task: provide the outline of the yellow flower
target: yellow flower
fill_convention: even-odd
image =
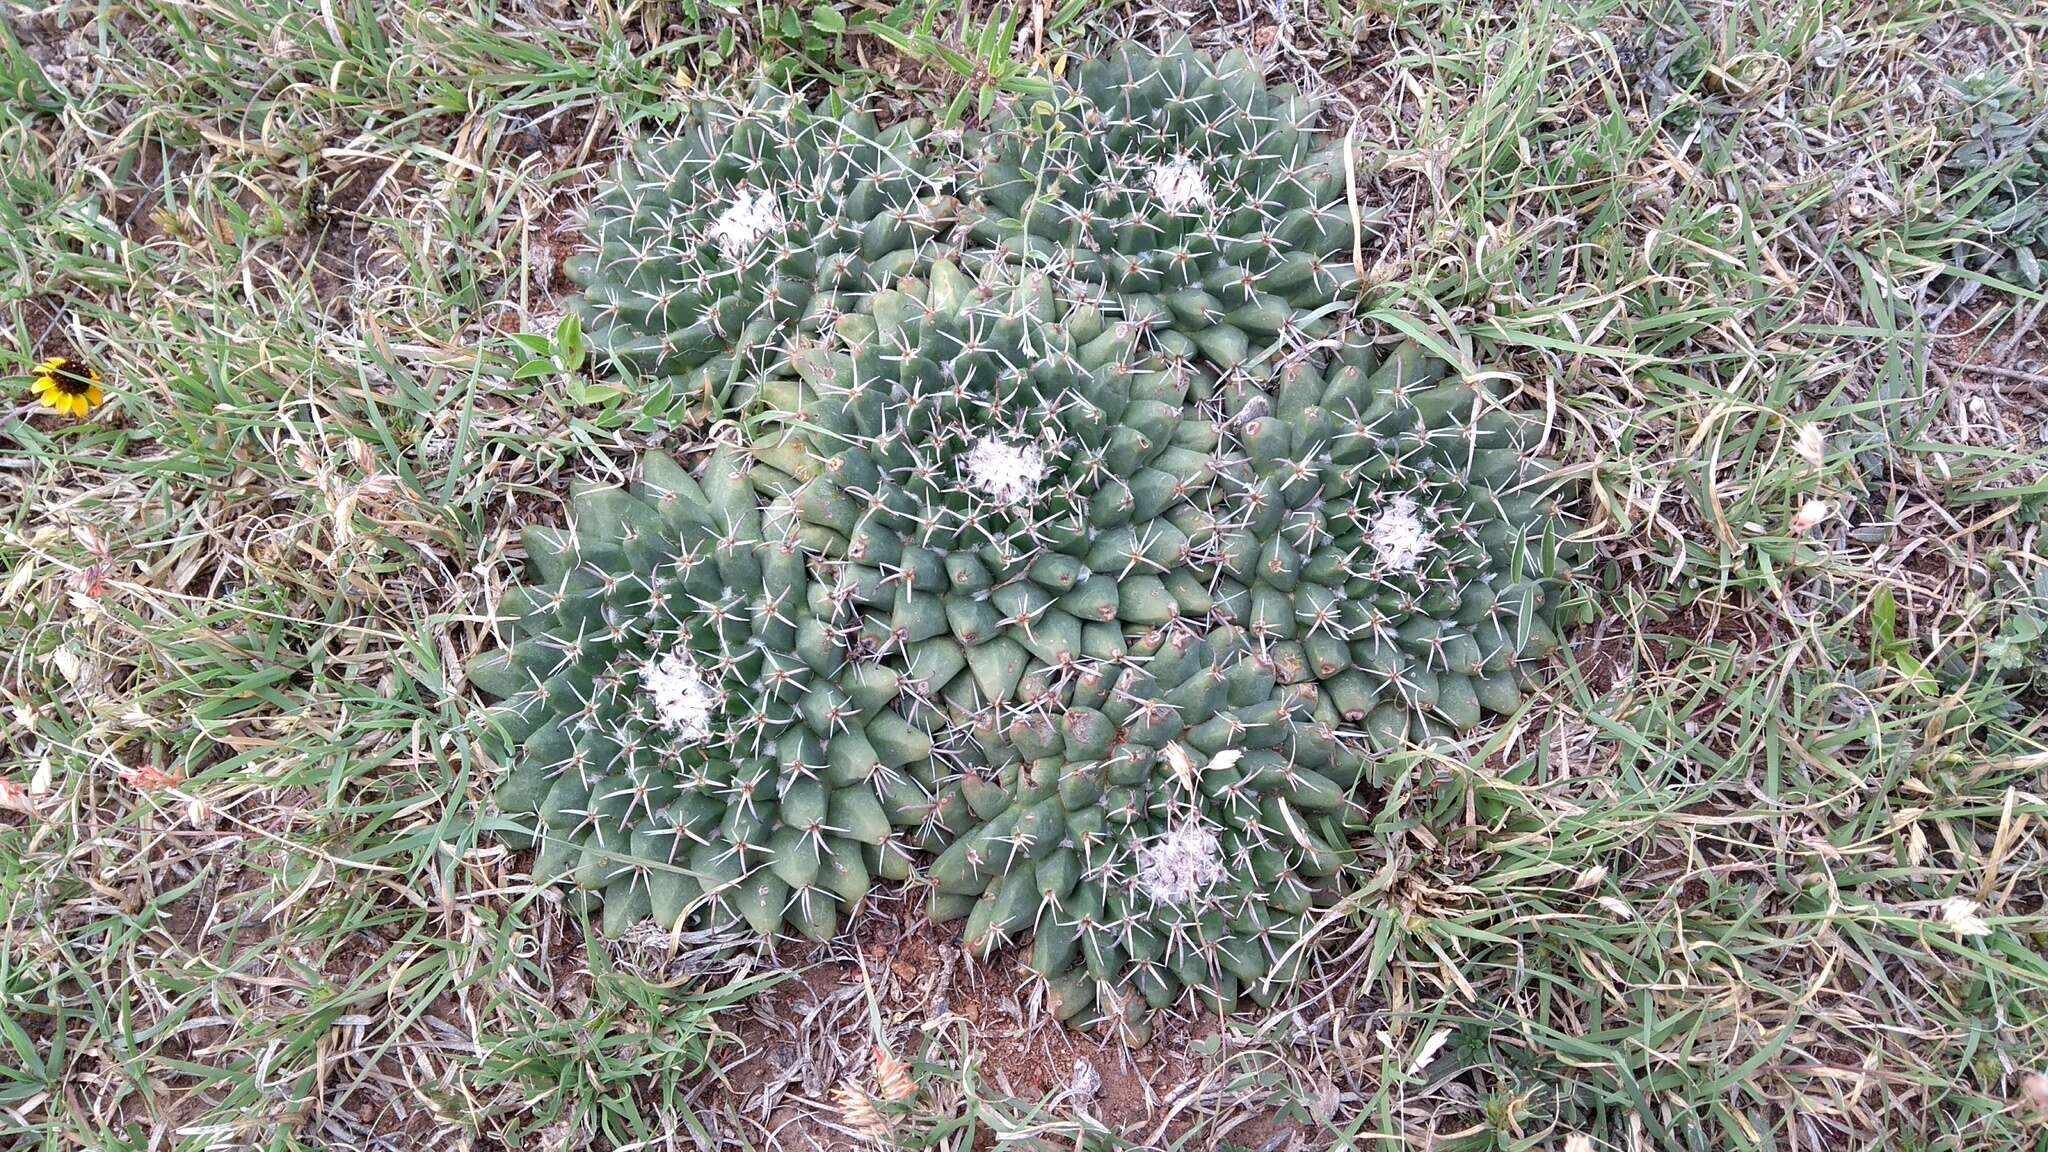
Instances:
[[[33,389],[45,407],[81,419],[106,400],[98,372],[89,366],[75,363],[63,357],[51,357],[38,364],[34,370]]]

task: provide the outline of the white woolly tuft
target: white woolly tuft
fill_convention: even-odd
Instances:
[[[1177,212],[1190,207],[1208,207],[1212,202],[1211,192],[1200,166],[1183,156],[1168,162],[1155,163],[1150,172],[1151,189],[1167,210]]]
[[[964,467],[968,484],[1001,505],[1025,504],[1034,497],[1046,471],[1042,453],[1037,446],[1029,443],[1011,443],[994,436],[984,436],[973,445],[966,458]]]
[[[691,742],[703,740],[711,736],[711,720],[719,702],[718,694],[706,681],[688,651],[679,647],[644,665],[641,671],[641,686],[652,698],[657,724]]]
[[[1381,562],[1387,569],[1397,572],[1412,572],[1418,567],[1424,554],[1437,545],[1418,514],[1416,502],[1409,494],[1396,494],[1369,522],[1368,540]]]
[[[765,190],[740,192],[735,200],[716,218],[708,232],[726,259],[737,260],[744,256],[764,237],[781,231],[785,225],[785,217],[776,199]]]
[[[1167,905],[1181,905],[1196,899],[1206,887],[1223,879],[1225,874],[1220,845],[1215,835],[1198,825],[1187,824],[1172,828],[1137,852],[1139,888],[1154,899]]]

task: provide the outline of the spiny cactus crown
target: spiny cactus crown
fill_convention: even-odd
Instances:
[[[1017,706],[985,713],[977,727],[978,745],[991,763],[947,790],[936,819],[961,834],[931,867],[933,919],[967,918],[966,944],[981,956],[1030,935],[1029,965],[1050,982],[1051,1008],[1062,1020],[1111,1020],[1131,1039],[1147,1034],[1146,1009],[1165,1007],[1190,988],[1230,1011],[1242,990],[1267,1004],[1301,971],[1308,912],[1337,895],[1335,880],[1348,829],[1358,827],[1363,813],[1349,798],[1363,761],[1316,712],[1315,690],[1280,684],[1234,629],[1221,626],[1200,639],[1189,624],[1175,623],[1145,632],[1121,657],[1039,669],[1026,677]]]
[[[964,214],[984,259],[1016,260],[1113,295],[1123,318],[1184,335],[1168,348],[1182,351],[1190,340],[1220,369],[1269,364],[1278,351],[1328,337],[1336,326],[1329,307],[1359,278],[1352,253],[1372,241],[1373,222],[1352,210],[1339,157],[1315,144],[1313,106],[1297,92],[1265,88],[1251,59],[1240,51],[1213,61],[1182,41],[1161,53],[1130,46],[1079,66],[1051,100],[1021,103],[1001,116],[988,133],[990,147]]]
[[[916,132],[812,115],[775,101],[697,129],[626,170],[600,214],[585,311],[616,360],[668,378],[687,371],[744,407],[750,440],[712,457],[701,489],[669,461],[651,458],[641,490],[580,494],[571,535],[530,538],[535,587],[510,599],[514,646],[479,669],[511,742],[505,808],[537,816],[539,876],[563,873],[602,898],[608,929],[650,913],[667,926],[690,914],[827,936],[876,874],[903,878],[927,855],[934,919],[962,917],[977,952],[1024,941],[1063,1018],[1107,1020],[1142,1036],[1146,1011],[1193,991],[1219,1004],[1270,999],[1299,972],[1308,914],[1341,894],[1340,859],[1369,814],[1356,794],[1381,749],[1442,738],[1518,706],[1529,663],[1552,645],[1551,590],[1568,554],[1523,431],[1494,391],[1408,343],[1383,355],[1335,326],[1359,224],[1301,98],[1261,88],[1244,58],[1126,50],[1088,66],[982,138],[957,182],[963,224],[953,228]],[[836,268],[807,296],[812,269]]]
[[[1325,370],[1303,362],[1288,367],[1270,394],[1232,395],[1231,460],[1218,469],[1218,514],[1194,537],[1198,569],[1213,565],[1218,618],[1239,624],[1286,682],[1320,681],[1348,726],[1363,725],[1374,746],[1387,749],[1472,728],[1485,710],[1505,716],[1520,705],[1517,669],[1554,648],[1549,585],[1562,567],[1560,529],[1538,484],[1544,471],[1528,454],[1521,427],[1485,386],[1445,379],[1447,366],[1407,343],[1381,362],[1370,349],[1348,348]]]
[[[513,644],[472,668],[471,680],[504,700],[496,719],[518,750],[498,802],[510,814],[533,814],[537,879],[569,878],[580,891],[602,894],[607,931],[648,915],[670,926],[694,908],[715,926],[742,920],[764,934],[788,924],[815,939],[832,935],[841,909],[864,896],[873,874],[907,877],[910,859],[891,829],[924,823],[937,782],[929,763],[930,738],[893,708],[899,691],[895,671],[857,658],[829,617],[817,614],[806,564],[793,539],[774,528],[789,517],[758,503],[742,457],[727,449],[710,460],[702,485],[665,457],[649,456],[637,490],[593,489],[578,493],[568,533],[531,529],[525,537],[533,583],[505,598]]]
[[[924,246],[953,222],[949,172],[926,154],[926,125],[917,119],[881,129],[871,114],[857,109],[830,116],[815,113],[784,93],[764,87],[742,108],[710,100],[689,107],[673,137],[630,152],[588,216],[594,249],[571,260],[568,271],[585,289],[575,303],[597,352],[617,370],[667,386],[673,395],[720,394],[737,375],[785,357],[793,337],[829,326],[849,302],[916,269]]]
[[[1013,285],[971,284],[951,263],[940,261],[930,279],[880,293],[836,328],[842,350],[815,349],[798,358],[799,378],[763,384],[772,422],[787,429],[760,447],[761,460],[788,473],[802,541],[835,575],[835,586],[872,618],[879,640],[906,649],[944,639],[974,673],[961,687],[963,708],[1009,703],[1030,659],[1062,667],[1085,655],[1106,659],[1122,652],[1125,628],[1160,625],[1206,603],[1186,569],[1189,539],[1168,513],[1186,510],[1209,481],[1216,431],[1207,421],[1189,423],[1189,377],[1138,346],[1140,329],[1105,326],[1097,308],[1056,303],[1046,278],[1034,272]]]

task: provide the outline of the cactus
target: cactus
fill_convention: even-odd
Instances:
[[[1046,269],[1061,281],[1090,285],[1115,302],[1120,316],[1152,327],[1168,350],[1192,359],[1191,343],[1218,369],[1271,373],[1281,353],[1329,337],[1338,326],[1333,305],[1358,285],[1357,253],[1377,246],[1377,225],[1348,198],[1341,149],[1317,146],[1314,105],[1292,90],[1266,88],[1250,58],[1240,50],[1213,61],[1183,40],[1160,52],[1130,45],[1073,69],[1046,100],[1025,101],[997,118],[964,214],[981,257]]]
[[[713,457],[702,484],[658,457],[637,490],[580,493],[570,533],[528,539],[536,585],[509,598],[513,646],[476,667],[476,682],[503,697],[506,812],[536,817],[537,871],[602,894],[608,930],[647,914],[826,936],[875,876],[902,878],[926,855],[935,919],[964,918],[971,949],[1024,945],[1063,1019],[1105,1021],[1141,1038],[1149,1010],[1193,993],[1219,1006],[1272,999],[1299,973],[1311,913],[1341,895],[1340,863],[1367,816],[1359,789],[1389,749],[1444,739],[1519,706],[1530,662],[1556,644],[1551,601],[1571,554],[1522,423],[1507,411],[1490,373],[1454,370],[1413,343],[1375,349],[1336,324],[1366,229],[1299,96],[1260,87],[1246,58],[1127,49],[1076,70],[1047,101],[1020,105],[980,139],[955,226],[943,162],[921,154],[921,132],[811,114],[777,96],[734,115],[702,113],[679,141],[641,155],[599,210],[584,316],[620,365],[739,405],[748,440]]]
[[[1373,349],[1349,344],[1327,366],[1299,360],[1284,369],[1272,391],[1232,389],[1227,395],[1230,457],[1218,467],[1218,496],[1191,537],[1195,565],[1210,581],[1218,620],[1240,625],[1286,683],[1319,682],[1343,722],[1380,750],[1436,741],[1518,708],[1528,664],[1556,647],[1554,604],[1559,574],[1577,558],[1552,507],[1543,463],[1531,456],[1524,427],[1486,383],[1453,378],[1446,363],[1405,342],[1381,359]]]
[[[1135,326],[1106,324],[1098,308],[1056,301],[1048,277],[1030,272],[1014,283],[972,283],[950,262],[938,261],[928,282],[912,280],[878,294],[837,326],[835,344],[800,354],[797,377],[762,383],[774,432],[764,436],[757,473],[769,495],[787,495],[801,524],[797,535],[829,570],[837,593],[866,619],[873,644],[903,651],[912,665],[967,669],[971,675],[946,680],[950,702],[963,712],[1013,703],[1016,686],[1033,661],[1058,667],[1121,654],[1127,630],[1208,615],[1209,595],[1186,567],[1195,511],[1210,482],[1219,430],[1195,413],[1189,372],[1142,346]]]
[[[501,608],[514,642],[471,666],[470,682],[503,701],[491,716],[512,768],[498,791],[502,810],[532,821],[507,839],[538,848],[532,874],[602,899],[604,929],[611,934],[648,915],[667,928],[690,915],[714,927],[745,923],[765,935],[787,926],[814,939],[827,939],[876,877],[908,878],[911,861],[896,830],[923,825],[932,807],[931,738],[901,714],[896,673],[851,651],[786,527],[788,510],[758,502],[742,454],[725,448],[711,458],[701,484],[669,458],[649,456],[637,487],[579,490],[567,531],[526,530],[529,583],[507,594]]]
[[[976,729],[987,764],[947,786],[936,820],[958,836],[931,866],[933,919],[966,918],[966,945],[980,956],[1029,937],[1028,964],[1047,981],[1052,1011],[1069,1022],[1104,1021],[1139,1043],[1149,1032],[1148,1010],[1173,1004],[1189,988],[1223,1011],[1234,1010],[1241,993],[1269,1005],[1302,969],[1310,912],[1335,898],[1347,834],[1364,815],[1350,796],[1363,759],[1341,742],[1312,685],[1285,686],[1229,626],[1198,637],[1190,626],[1176,623],[1144,633],[1121,657],[1062,668],[1043,666],[1026,678],[1018,707],[985,712]]]
[[[928,156],[922,120],[881,128],[866,111],[814,112],[786,94],[764,86],[744,107],[709,101],[687,107],[674,137],[630,152],[588,215],[594,249],[571,259],[567,271],[584,289],[574,303],[602,361],[674,399],[723,398],[727,386],[753,369],[784,357],[793,337],[827,327],[850,301],[915,269],[930,241],[953,222],[947,165]]]
[[[1518,706],[1520,666],[1555,642],[1547,619],[1560,536],[1519,427],[1487,388],[1447,379],[1448,366],[1406,343],[1386,355],[1352,344],[1326,363],[1297,359],[1268,391],[1204,358],[1175,355],[1143,324],[1107,321],[1094,298],[1058,300],[1045,273],[989,261],[976,282],[944,259],[841,319],[830,341],[799,353],[793,375],[766,380],[755,479],[765,498],[788,502],[799,540],[872,651],[905,671],[953,778],[914,843],[935,852],[933,915],[968,918],[967,942],[981,953],[1025,936],[1064,1016],[1105,1019],[1142,1034],[1145,1006],[1173,1001],[1185,986],[1220,1003],[1270,997],[1296,974],[1303,913],[1336,890],[1333,875],[1368,743],[1387,748],[1442,738]],[[1134,896],[1147,857],[1174,843],[1204,847],[1219,882],[1201,901]],[[1075,961],[1076,925],[1145,942]]]

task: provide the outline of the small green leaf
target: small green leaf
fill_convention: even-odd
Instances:
[[[845,17],[831,4],[819,3],[814,6],[811,13],[812,24],[819,30],[836,35],[844,32],[846,28]]]
[[[565,314],[557,325],[554,333],[555,356],[564,371],[572,373],[579,371],[585,361],[586,347],[579,313],[571,311]]]
[[[1895,598],[1888,587],[1881,587],[1873,598],[1871,626],[1875,656],[1880,658],[1894,644],[1896,613]]]
[[[547,337],[530,333],[517,333],[509,336],[509,340],[530,356],[548,356],[551,350],[551,343]]]
[[[565,387],[565,393],[572,402],[581,405],[596,405],[608,403],[625,395],[627,390],[621,386],[609,383],[573,380]]]

